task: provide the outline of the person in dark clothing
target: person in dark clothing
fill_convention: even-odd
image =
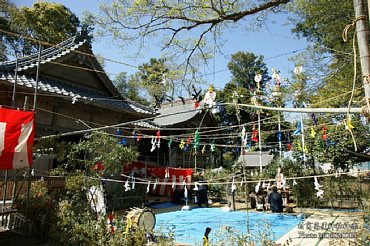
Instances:
[[[268,202],[270,205],[271,211],[274,212],[282,212],[283,210],[283,204],[282,195],[278,192],[277,191],[277,187],[275,186],[273,187],[272,188],[272,193],[269,195]]]
[[[250,205],[252,209],[255,209],[256,207],[256,195],[255,191],[250,191],[249,194]]]
[[[203,203],[206,207],[208,207],[208,188],[206,183],[202,177],[199,180],[199,185],[197,193],[197,199],[198,207],[201,207]]]

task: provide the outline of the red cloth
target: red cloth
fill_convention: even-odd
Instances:
[[[34,112],[30,112],[19,110],[10,109],[4,108],[0,108],[0,170],[7,170],[28,167],[32,167],[32,148],[34,140]]]

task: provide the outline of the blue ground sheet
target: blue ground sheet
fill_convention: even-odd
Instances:
[[[161,233],[167,233],[171,229],[175,234],[175,241],[192,245],[201,245],[202,239],[206,228],[210,227],[212,230],[209,236],[211,242],[220,236],[220,232],[226,230],[234,232],[240,235],[247,233],[246,218],[247,214],[246,211],[225,211],[220,208],[194,208],[189,211],[179,211],[156,214],[156,225],[155,230]],[[295,215],[277,214],[258,212],[249,212],[249,226],[251,235],[258,238],[261,233],[268,233],[270,238],[273,240],[277,240],[303,220]]]

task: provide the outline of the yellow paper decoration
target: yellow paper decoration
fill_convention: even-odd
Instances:
[[[206,145],[204,145],[201,151],[202,153],[203,155],[206,149]]]
[[[311,133],[310,134],[311,138],[315,138],[316,134],[316,132],[313,126],[311,129]]]
[[[181,139],[180,146],[179,144],[180,149],[184,149],[185,145],[185,143],[184,139]]]

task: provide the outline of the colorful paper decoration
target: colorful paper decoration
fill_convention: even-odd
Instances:
[[[292,147],[292,145],[289,141],[287,144],[287,147],[288,151],[291,151]]]
[[[258,131],[255,127],[253,124],[252,131],[251,141],[256,142],[258,142]]]
[[[152,136],[151,141],[152,146],[150,151],[153,152],[156,148],[157,144],[156,139],[154,136]]]
[[[213,142],[210,147],[211,151],[211,152],[215,152],[215,144]]]
[[[293,133],[294,135],[298,135],[301,134],[301,121],[298,121],[297,124],[297,128]]]
[[[184,139],[181,139],[181,141],[179,147],[180,149],[184,149],[185,145],[185,143]]]
[[[200,144],[199,142],[200,142],[199,132],[200,131],[196,130],[194,140],[194,148],[196,152],[197,150],[198,149]]]
[[[327,138],[327,132],[326,134],[327,129],[325,125],[322,129],[322,134],[321,138],[324,140],[328,139]]]
[[[131,189],[134,190],[135,188],[135,177],[132,177]]]
[[[206,149],[206,145],[204,145],[201,151],[203,155],[205,153]]]
[[[311,115],[312,121],[314,125],[317,125],[317,121],[314,113],[311,113]]]
[[[127,141],[125,137],[123,137],[120,142],[120,144],[125,145],[127,145]]]
[[[282,134],[283,136],[282,132],[277,132],[277,137],[278,141],[282,141]]]
[[[310,134],[311,138],[315,138],[316,134],[315,128],[313,126],[311,129],[311,133]]]
[[[173,141],[173,138],[171,137],[168,143],[168,146],[170,149]]]
[[[216,93],[217,92],[213,91],[213,87],[214,86],[210,85],[208,90],[202,102],[207,106],[209,107],[207,108],[211,108],[215,106]]]
[[[298,151],[302,151],[302,147],[300,143],[298,141],[297,146]]]
[[[276,181],[276,186],[279,190],[281,188],[283,180],[284,180],[284,176],[282,172],[281,173],[281,169],[280,166],[277,170],[277,173],[275,177]]]

